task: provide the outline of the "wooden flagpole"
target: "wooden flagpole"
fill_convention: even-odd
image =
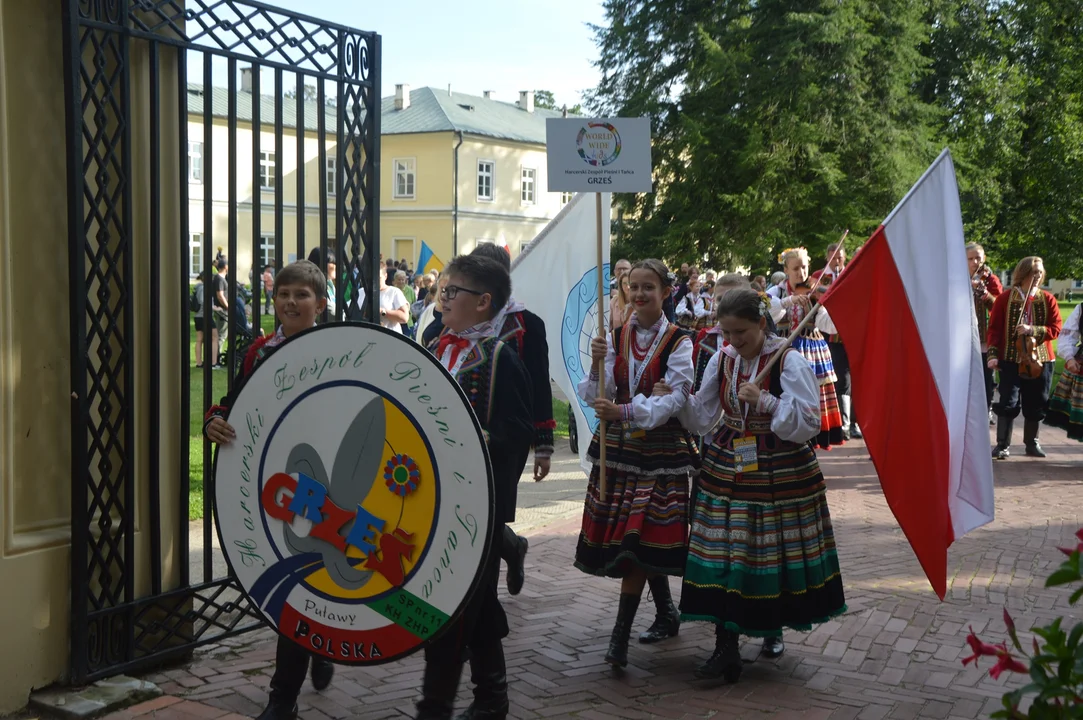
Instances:
[[[598,283],[598,295],[597,324],[599,337],[606,338],[605,307],[605,297],[603,239],[602,197],[601,193],[595,193],[596,203],[596,228]],[[607,434],[607,422],[599,417],[599,497],[604,500],[607,494],[606,438]],[[599,379],[598,397],[605,397],[606,389],[605,362],[604,358],[598,364],[597,370]]]
[[[795,339],[814,318],[822,306],[818,304],[809,311],[795,329],[790,334],[783,345],[776,350],[768,363],[752,382],[757,386],[761,385],[764,379]],[[843,248],[845,239],[849,233],[848,228],[843,234],[828,262],[826,267],[830,269],[839,252]],[[819,278],[816,285],[820,285]]]

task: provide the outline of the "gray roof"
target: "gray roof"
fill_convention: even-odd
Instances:
[[[532,113],[520,108],[516,103],[507,102],[427,87],[410,90],[410,106],[403,110],[395,110],[395,96],[383,98],[381,110],[382,134],[425,133],[459,131],[464,133],[544,145],[546,141],[545,132],[545,119],[563,116],[560,110],[535,109]]]
[[[204,111],[205,94],[203,85],[188,83],[188,114],[202,116]],[[212,87],[212,113],[214,117],[224,118],[228,117],[228,89],[223,87]],[[252,119],[253,97],[251,92],[237,92],[237,112],[238,120],[249,123]],[[273,95],[261,95],[260,114],[261,126],[273,126],[275,121],[275,107]],[[282,98],[283,128],[296,129],[297,100],[291,98]],[[304,125],[306,132],[315,132],[317,128],[317,104],[315,100],[305,100],[304,105]],[[330,135],[334,135],[336,127],[337,108],[328,105],[325,109],[326,132]]]
[[[409,108],[396,111],[394,95],[381,99],[382,135],[460,131],[465,133],[541,145],[545,144],[545,119],[563,116],[561,110],[536,109],[528,113],[515,103],[425,87],[411,90]],[[188,88],[188,109],[190,114],[203,116],[205,96],[204,85],[189,83]],[[228,111],[228,89],[221,87],[211,87],[212,112],[215,117],[226,118]],[[237,116],[241,122],[252,122],[252,93],[242,91],[237,93]],[[274,96],[263,94],[261,98],[260,113],[262,126],[274,125]],[[282,98],[283,127],[293,129],[296,125],[296,99]],[[317,103],[313,100],[304,102],[304,128],[311,133],[317,129]],[[330,136],[335,133],[337,109],[328,105],[325,114],[326,129]]]

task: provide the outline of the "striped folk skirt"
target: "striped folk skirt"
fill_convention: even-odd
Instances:
[[[1079,441],[1083,441],[1083,375],[1073,373],[1065,368],[1049,401],[1045,424],[1066,430],[1069,438]]]
[[[818,379],[820,388],[821,432],[812,441],[814,446],[824,449],[844,444],[842,419],[834,384],[837,379],[829,347],[819,330],[795,338],[793,345],[811,365]]]
[[[587,455],[594,465],[589,479],[581,531],[575,555],[575,567],[589,574],[610,577],[623,577],[636,567],[650,574],[682,575],[686,559],[688,488],[690,475],[697,470],[699,462],[697,444],[675,419],[659,428],[648,431],[641,437],[634,437],[619,424],[608,424],[606,441],[607,491],[604,497],[599,494],[598,433],[593,439]]]
[[[781,635],[784,627],[804,631],[846,611],[840,568],[822,476],[813,450],[808,445],[785,442],[772,435],[758,435],[758,470],[738,474],[734,472],[733,431],[724,427],[707,447],[690,514],[690,539],[680,607],[683,620],[714,622],[741,634],[764,637]]]

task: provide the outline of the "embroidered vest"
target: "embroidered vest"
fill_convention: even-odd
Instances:
[[[743,423],[746,432],[756,435],[771,434],[771,415],[759,412],[754,408],[749,408],[747,416],[743,416],[743,408],[733,407],[727,391],[729,382],[735,371],[737,359],[725,354],[720,364],[719,390],[721,403],[723,410],[722,423],[734,431],[741,432]],[[788,349],[773,367],[761,385],[761,390],[772,394],[779,398],[782,394],[781,375],[781,368],[787,357],[794,350]],[[761,356],[750,376],[755,377],[770,360],[773,353],[761,354]]]
[[[464,392],[483,428],[488,432],[492,404],[493,382],[500,351],[504,343],[496,337],[488,337],[478,342],[464,361],[455,378]]]
[[[642,372],[637,394],[649,397],[653,390],[653,386],[664,378],[668,369],[668,359],[677,343],[689,335],[674,324],[669,324],[655,354]],[[625,404],[631,401],[632,393],[629,388],[628,369],[629,360],[632,356],[632,345],[636,331],[630,325],[613,330],[613,343],[618,352],[614,367],[614,376],[617,392],[616,403]],[[629,332],[623,332],[626,328]]]
[[[1006,326],[1004,332],[1005,344],[1003,361],[1018,362],[1015,330],[1019,322],[1023,310],[1024,300],[1014,288],[1004,290],[1011,293],[1006,314]],[[1029,313],[1031,318],[1025,324],[1036,326],[1046,326],[1049,321],[1049,314],[1047,300],[1045,294],[1040,290],[1030,303]],[[1043,341],[1037,344],[1038,358],[1041,363],[1051,362],[1056,359],[1049,356],[1047,343]]]

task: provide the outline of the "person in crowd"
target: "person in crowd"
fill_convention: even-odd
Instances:
[[[815,319],[804,327],[801,334],[793,342],[793,347],[807,359],[818,377],[821,399],[821,431],[815,440],[816,446],[824,449],[843,444],[842,421],[834,384],[837,379],[834,369],[829,348],[822,331],[832,332],[836,330],[825,308],[820,308]],[[806,248],[789,248],[778,256],[787,277],[767,294],[778,299],[778,303],[773,305],[772,318],[778,325],[779,335],[788,336],[813,309],[814,305],[825,289],[811,281],[809,275],[809,257]]]
[[[977,243],[967,243],[966,248],[970,277],[974,298],[974,308],[977,319],[985,381],[986,405],[989,412],[990,424],[995,424],[995,415],[992,409],[992,403],[995,389],[994,372],[988,365],[988,349],[987,336],[990,311],[996,299],[1003,291],[1002,283],[985,262],[985,252],[983,246]]]
[[[1063,325],[1057,344],[1057,355],[1065,361],[1065,366],[1055,391],[1050,399],[1048,411],[1045,420],[1046,424],[1066,430],[1068,438],[1083,442],[1083,343],[1083,305],[1077,305]]]
[[[696,331],[708,325],[711,314],[712,298],[701,295],[698,276],[694,275],[688,280],[687,291],[677,305],[676,312],[678,322],[682,327]]]
[[[531,382],[517,352],[494,333],[494,323],[511,296],[511,279],[500,262],[475,254],[454,258],[446,269],[447,281],[440,291],[442,318],[448,331],[441,336],[435,348],[435,355],[462,387],[486,435],[494,482],[496,522],[502,524],[513,520],[517,483],[523,470],[535,432]],[[416,720],[450,720],[461,676],[465,652],[469,652],[471,676],[475,685],[473,702],[461,718],[506,719],[510,709],[505,657],[502,642],[509,632],[507,618],[497,594],[502,533],[493,533],[491,550],[482,572],[482,582],[454,626],[426,648],[421,700],[417,704]]]
[[[611,299],[617,295],[619,288],[619,278],[630,271],[631,267],[631,262],[627,259],[623,258],[618,260],[612,267],[612,273],[610,283],[610,295]]]
[[[193,313],[193,322],[195,333],[195,345],[194,354],[196,362],[194,367],[203,368],[204,316],[204,310],[206,306],[204,273],[200,272],[197,277],[197,282],[192,293],[196,301],[196,308]],[[212,325],[211,329],[213,346],[217,347],[217,329]]]
[[[701,388],[680,411],[680,419],[691,432],[706,433],[723,423],[707,444],[690,515],[690,539],[681,600],[681,620],[713,622],[716,636],[714,653],[695,671],[695,677],[738,681],[743,665],[738,645],[740,634],[763,638],[761,654],[774,659],[784,654],[783,628],[805,631],[846,611],[841,575],[823,477],[810,441],[821,432],[820,383],[802,354],[789,348],[761,381],[757,379],[786,341],[770,333],[771,298],[748,287],[728,291],[719,301],[717,314],[725,345],[710,359]]]
[[[611,327],[623,326],[629,321],[634,311],[628,294],[629,272],[625,270],[615,281],[615,289],[610,301],[610,319]]]
[[[245,379],[288,338],[315,325],[316,319],[325,308],[326,277],[315,264],[303,259],[287,266],[276,275],[273,292],[276,315],[281,323],[274,334],[255,338],[246,354],[231,393],[207,411],[202,434],[210,441],[217,444],[228,444],[236,440],[236,430],[227,420],[228,414]],[[309,666],[310,652],[280,634],[277,641],[275,670],[270,681],[268,705],[256,720],[295,720],[298,712],[297,700]],[[312,656],[311,680],[317,690],[327,689],[333,677],[335,664],[325,658]]]
[[[329,247],[327,251],[326,276],[326,287],[325,296],[327,300],[326,308],[328,317],[331,321],[336,320],[336,305],[335,303],[336,291],[337,266],[334,251]],[[318,267],[323,269],[324,265],[322,261],[321,252],[319,247],[314,247],[310,252],[307,259]]]
[[[549,354],[544,321],[511,296],[498,313],[491,327],[498,337],[517,352],[526,369],[532,389],[535,435],[532,444],[534,451],[534,481],[542,481],[551,470],[551,458],[555,448],[554,435],[556,424],[553,416],[549,364]],[[525,557],[528,550],[528,539],[517,535],[505,524],[501,556],[507,565],[507,586],[510,595],[519,595],[525,581]],[[510,276],[510,256],[505,249],[491,243],[479,244],[471,254],[488,258],[499,264]]]
[[[211,290],[211,308],[216,332],[212,332],[213,369],[224,369],[223,365],[219,362],[221,354],[220,345],[228,336],[230,304],[227,297],[228,293],[228,260],[220,254],[219,248],[219,255],[214,264],[216,272],[212,275]]]
[[[699,281],[700,271],[698,267],[694,266],[688,266],[685,278],[678,287],[674,297],[674,303],[679,306],[685,296],[689,293],[689,289],[693,282],[699,288]]]
[[[400,290],[406,299],[408,308],[416,301],[416,295],[412,286],[407,281],[408,279],[407,272],[403,270],[398,270],[395,275],[394,282],[394,286]],[[412,315],[408,310],[406,322],[402,324],[402,331],[404,334],[411,335],[414,322]]]
[[[772,288],[780,286],[786,279],[786,273],[779,271],[771,274],[766,291],[770,291]]]
[[[752,280],[750,284],[753,288],[760,292],[766,292],[767,286],[767,282],[765,276],[761,275],[756,275]]]
[[[717,321],[717,306],[721,298],[729,291],[738,288],[749,288],[750,284],[745,276],[737,273],[723,275],[717,282],[715,288],[714,305],[716,309],[713,314],[716,323],[710,327],[700,329],[695,338],[693,346],[693,363],[695,370],[693,392],[698,392],[708,363],[717,352],[721,344],[722,330]]]
[[[1045,278],[1044,263],[1040,257],[1030,256],[1019,261],[1012,274],[1010,288],[995,299],[990,315],[987,335],[988,351],[988,367],[999,372],[998,399],[993,407],[997,417],[996,444],[992,451],[995,459],[1004,460],[1009,457],[1015,420],[1021,412],[1024,418],[1024,435],[1025,455],[1033,457],[1046,457],[1039,441],[1040,424],[1046,415],[1055,362],[1052,341],[1058,338],[1063,324],[1056,297],[1041,288]],[[1041,366],[1037,376],[1028,378],[1020,364]]]
[[[836,327],[827,321],[830,317],[825,317],[820,323],[824,330],[836,377],[835,388],[842,424],[842,435],[844,440],[863,437],[853,412],[851,373],[848,354]],[[812,274],[811,279],[821,287],[826,287],[839,278],[846,267],[846,248],[837,243],[827,245],[825,255],[828,265]]]
[[[273,300],[274,274],[274,266],[272,262],[264,267],[261,275],[262,285],[264,296],[264,314],[269,314]]]
[[[409,315],[409,304],[406,297],[401,290],[393,284],[386,283],[386,274],[379,274],[380,308],[379,312],[380,324],[384,327],[402,333],[402,327],[406,322]],[[393,273],[390,281],[395,282]]]
[[[431,291],[426,297],[426,304],[418,319],[417,326],[415,330],[415,337],[419,343],[428,348],[425,338],[431,338],[436,336],[429,333],[429,327],[435,324],[439,328],[443,327],[440,321],[438,300],[440,291],[445,283],[445,276],[441,276],[441,280],[433,282]]]
[[[660,260],[646,259],[631,266],[629,290],[635,313],[629,323],[591,341],[592,371],[578,384],[578,394],[607,424],[604,438],[596,431],[587,454],[593,467],[588,484],[582,527],[575,555],[575,567],[589,574],[622,579],[619,605],[605,661],[615,667],[625,667],[631,630],[645,584],[653,576],[681,576],[684,567],[689,479],[699,465],[696,443],[675,417],[687,398],[693,380],[692,343],[687,334],[668,321],[662,312],[663,298],[669,293],[674,278]],[[659,638],[677,635],[680,618],[666,582],[655,581],[652,585],[657,614],[652,630]],[[599,443],[606,442],[606,485],[604,494],[600,485]],[[674,392],[663,397],[652,396],[654,385],[663,380]],[[598,364],[605,366],[600,376]]]

